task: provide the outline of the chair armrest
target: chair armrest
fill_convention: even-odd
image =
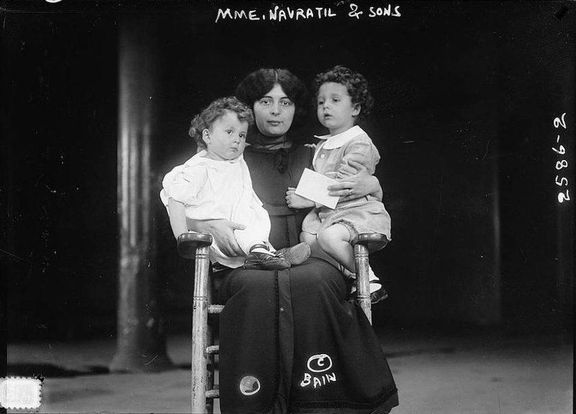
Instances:
[[[196,249],[200,247],[210,246],[213,239],[211,235],[202,233],[188,232],[190,233],[184,233],[179,236],[177,242],[177,248],[179,255],[187,259],[195,259],[196,255]]]
[[[387,237],[383,234],[377,233],[361,233],[353,239],[351,243],[353,246],[357,244],[361,245],[366,246],[369,252],[374,252],[383,249],[387,245],[389,241]]]

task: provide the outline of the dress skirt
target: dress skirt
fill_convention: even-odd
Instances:
[[[220,317],[220,401],[222,413],[331,413],[386,413],[398,404],[397,390],[387,362],[373,329],[361,309],[345,299],[349,288],[340,272],[324,260],[312,258],[302,265],[281,271],[247,270],[237,269],[226,275],[219,289],[219,301],[226,305]]]

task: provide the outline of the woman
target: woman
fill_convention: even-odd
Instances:
[[[234,270],[225,276],[219,290],[219,300],[226,305],[220,319],[220,382],[221,408],[223,413],[385,413],[398,404],[397,391],[387,363],[374,332],[360,309],[346,300],[349,288],[340,272],[326,260],[312,258],[301,265],[284,271]],[[238,85],[236,96],[254,109],[255,130],[249,137],[251,146],[246,149],[244,156],[251,173],[254,189],[270,215],[272,227],[270,241],[277,249],[297,244],[302,221],[307,212],[296,202],[287,207],[285,198],[288,187],[296,187],[303,169],[310,166],[313,149],[294,140],[287,132],[302,119],[306,106],[306,91],[301,81],[285,69],[260,69],[250,74]],[[240,252],[232,231],[242,226],[223,220],[189,223],[193,230],[210,233],[222,241],[223,253],[232,255]],[[351,199],[380,191],[379,183],[364,170],[333,188],[333,194]]]

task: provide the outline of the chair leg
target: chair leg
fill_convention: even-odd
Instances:
[[[206,390],[210,390],[214,388],[215,362],[215,357],[213,353],[207,354],[206,355],[207,368],[206,383]],[[206,338],[206,342],[208,346],[213,345],[214,341],[214,334],[213,329],[209,321],[207,321]],[[212,277],[211,276],[208,282],[207,299],[208,307],[213,303],[213,292],[214,290]],[[206,398],[205,412],[208,414],[214,414],[214,398]]]
[[[354,254],[356,270],[357,296],[357,301],[359,305],[364,312],[370,323],[372,323],[370,290],[369,283],[369,252],[367,246],[361,243],[354,244]]]
[[[214,388],[215,365],[215,356],[212,354],[207,357],[207,364],[206,389],[209,390]],[[206,414],[214,414],[214,398],[206,398],[205,409]],[[213,336],[211,327],[209,325],[208,330],[207,340],[209,344],[213,343]]]
[[[209,358],[206,352],[208,336],[208,318],[209,264],[209,255],[208,246],[199,246],[196,251],[194,291],[193,304],[191,376],[192,384],[191,400],[192,406],[192,413],[204,413],[206,409],[206,399],[208,360]]]

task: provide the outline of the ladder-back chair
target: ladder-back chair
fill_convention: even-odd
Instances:
[[[178,239],[177,245],[180,256],[195,260],[192,325],[192,347],[191,370],[192,382],[191,389],[192,413],[213,413],[213,399],[219,397],[219,390],[214,385],[214,357],[219,351],[219,346],[213,344],[213,332],[207,318],[211,314],[220,314],[225,306],[212,304],[213,288],[213,282],[210,277],[209,247],[212,242],[212,236],[208,234],[194,233],[183,233]],[[372,324],[368,268],[369,268],[369,253],[382,249],[389,242],[384,235],[374,233],[359,234],[352,243],[354,250],[355,264],[357,273],[356,284],[357,293],[356,300],[368,319]]]

